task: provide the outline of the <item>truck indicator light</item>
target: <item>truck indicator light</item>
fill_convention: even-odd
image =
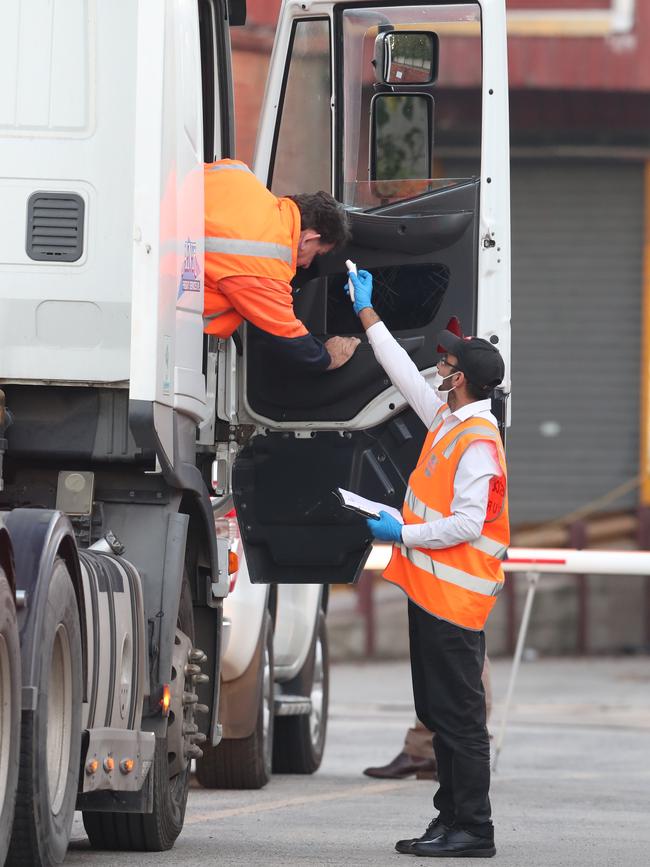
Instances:
[[[126,775],[133,771],[135,764],[134,760],[130,758],[126,758],[120,761],[119,767],[121,772]]]
[[[160,705],[162,709],[163,716],[168,716],[170,708],[171,700],[171,693],[169,684],[164,684],[162,697],[160,701]]]
[[[236,584],[237,578],[237,574],[239,567],[239,559],[237,554],[233,551],[229,551],[228,558],[228,572],[230,577],[229,582],[229,592],[232,593]]]
[[[103,765],[105,772],[108,773],[113,772],[115,764],[114,760],[112,756],[107,756],[104,760]]]
[[[86,767],[86,774],[90,776],[95,774],[97,771],[99,766],[99,762],[97,759],[93,759],[88,761]]]

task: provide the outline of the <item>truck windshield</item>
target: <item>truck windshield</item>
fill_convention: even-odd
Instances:
[[[478,3],[347,9],[342,12],[343,48],[343,168],[341,197],[346,206],[368,209],[460,183],[446,167],[462,157],[468,174],[480,174],[481,123],[481,17]]]

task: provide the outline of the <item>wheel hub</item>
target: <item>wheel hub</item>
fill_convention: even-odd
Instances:
[[[184,771],[192,759],[200,758],[203,754],[199,744],[206,740],[206,735],[200,732],[195,719],[197,713],[208,713],[209,707],[198,703],[197,684],[208,682],[209,676],[201,672],[201,665],[208,659],[203,651],[193,647],[190,638],[177,628],[172,663],[171,697],[169,719],[167,733],[167,746],[170,778]]]

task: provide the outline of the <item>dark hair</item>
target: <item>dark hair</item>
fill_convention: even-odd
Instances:
[[[322,242],[328,244],[333,244],[337,247],[341,247],[350,240],[351,235],[348,216],[344,208],[328,192],[321,191],[311,194],[302,194],[287,196],[298,206],[301,217],[301,230],[310,229],[320,234]]]
[[[494,386],[480,386],[466,379],[466,386],[469,396],[475,400],[482,400],[491,397],[494,390]]]

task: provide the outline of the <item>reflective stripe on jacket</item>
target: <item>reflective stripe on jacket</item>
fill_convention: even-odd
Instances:
[[[271,316],[277,303],[277,292],[284,290],[291,297],[290,281],[295,276],[298,240],[300,235],[300,214],[298,208],[289,198],[278,198],[268,191],[244,163],[232,160],[222,160],[205,166],[205,281],[204,326],[205,332],[226,338],[241,324],[243,318],[231,301],[219,288],[219,281],[229,278],[248,277],[274,281],[274,286],[266,291],[260,288],[257,326],[264,328],[264,309],[267,304]],[[279,336],[294,336],[296,319],[292,317],[286,331],[281,327]]]
[[[486,419],[472,417],[453,428],[433,446],[433,440],[443,421],[442,407],[434,421],[425,442],[417,465],[410,477],[403,509],[404,524],[423,523],[450,516],[454,492],[454,480],[460,459],[471,443],[480,440],[494,443],[503,476],[491,478],[486,516],[481,535],[476,539],[450,547],[437,549],[409,548],[401,544],[394,546],[391,560],[384,574],[385,578],[401,587],[415,603],[435,616],[468,629],[482,630],[504,582],[502,564],[509,542],[509,528],[505,458],[499,433]]]

